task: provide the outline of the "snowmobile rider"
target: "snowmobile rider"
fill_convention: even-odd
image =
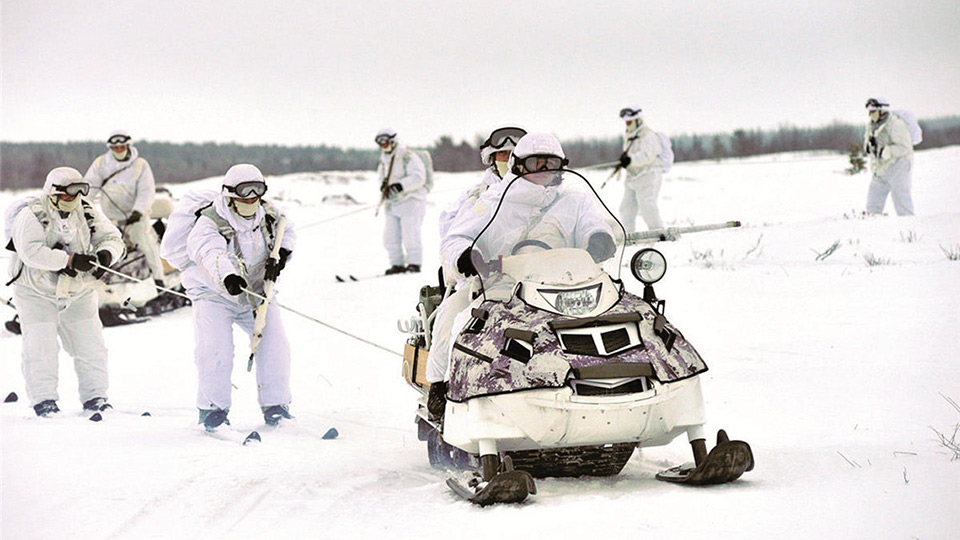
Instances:
[[[59,167],[50,171],[44,183],[43,194],[25,199],[13,219],[11,237],[15,252],[10,266],[14,293],[14,299],[22,330],[22,366],[27,394],[37,415],[46,417],[58,413],[58,335],[68,355],[73,356],[79,389],[79,397],[85,411],[101,411],[111,407],[107,401],[108,378],[107,355],[98,308],[96,263],[107,266],[124,256],[124,245],[119,230],[84,197],[89,193],[89,186],[77,170],[69,167]]]
[[[509,173],[509,159],[517,143],[526,133],[525,129],[514,127],[503,127],[493,131],[480,147],[481,162],[489,166],[484,172],[480,182],[466,191],[447,209],[440,216],[439,224],[441,241],[445,238],[451,226],[458,216],[470,210],[485,191],[499,183]],[[455,315],[468,307],[472,299],[472,287],[468,286],[467,279],[457,280],[457,274],[444,272],[445,280],[449,286],[456,284],[456,291],[444,300],[437,308],[431,335],[431,348],[428,360],[426,377],[432,388],[437,383],[443,383],[446,377],[451,329]],[[433,401],[439,398],[435,394],[441,391],[441,386],[436,390],[430,390]]]
[[[195,339],[195,360],[198,372],[197,404],[200,422],[211,431],[226,422],[231,405],[231,375],[234,357],[232,324],[236,324],[251,336],[254,328],[254,310],[261,300],[244,293],[244,288],[263,295],[265,280],[276,280],[294,251],[296,236],[288,220],[283,231],[278,265],[267,259],[279,233],[276,229],[283,213],[274,205],[263,199],[267,186],[261,171],[252,164],[237,164],[228,169],[219,193],[210,205],[200,210],[196,223],[187,238],[187,252],[191,262],[182,272],[182,282],[193,303]],[[290,417],[290,349],[278,307],[271,302],[266,311],[266,322],[256,357],[256,374],[259,403],[267,424],[274,425]]]
[[[914,212],[911,192],[912,186],[913,140],[907,123],[897,114],[891,112],[889,103],[884,98],[869,98],[866,103],[867,112],[870,120],[866,128],[864,148],[869,157],[869,161],[872,177],[868,190],[866,208],[867,214],[882,214],[888,195],[892,196],[894,207],[898,216],[913,216]]]
[[[155,180],[150,166],[144,158],[140,157],[131,137],[125,130],[115,130],[108,136],[107,143],[108,151],[94,160],[84,176],[84,181],[88,183],[94,191],[93,200],[101,206],[104,214],[120,228],[125,240],[142,253],[156,285],[164,287],[164,272],[159,252],[159,240],[151,225],[150,212],[155,196]]]
[[[378,132],[374,140],[382,151],[377,171],[381,195],[381,203],[385,208],[385,226],[383,240],[388,256],[390,267],[385,271],[386,275],[408,272],[419,272],[422,264],[422,252],[421,229],[426,210],[426,169],[422,159],[400,142],[395,131],[388,128]]]
[[[562,170],[568,163],[559,140],[550,133],[529,133],[519,140],[509,161],[509,172],[500,183],[487,190],[470,210],[461,213],[450,227],[448,234],[441,242],[442,260],[452,262],[444,265],[444,272],[462,280],[478,275],[477,265],[482,262],[536,249],[554,249],[570,247],[586,249],[597,262],[614,256],[616,249],[607,215],[593,195],[563,189]],[[441,417],[445,403],[446,383],[449,379],[449,359],[455,337],[467,322],[470,310],[468,306],[457,313],[453,323],[442,323],[452,328],[442,360],[446,360],[447,365],[428,366],[428,373],[444,373],[443,381],[431,385],[427,404],[432,416]],[[475,282],[471,279],[471,289],[475,289]],[[476,238],[486,226],[483,236]]]
[[[625,121],[625,137],[619,167],[625,171],[624,194],[619,210],[621,223],[628,234],[636,231],[635,221],[638,209],[649,229],[659,229],[664,227],[658,207],[657,201],[662,183],[662,169],[658,162],[658,158],[662,150],[659,137],[655,131],[645,124],[642,110],[638,107],[621,108],[620,117]]]

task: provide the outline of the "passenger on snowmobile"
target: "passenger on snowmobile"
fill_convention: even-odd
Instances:
[[[26,391],[37,415],[46,416],[59,412],[57,404],[58,335],[69,355],[75,359],[80,399],[85,409],[98,411],[110,406],[106,403],[108,383],[107,354],[98,312],[97,288],[101,285],[93,275],[95,262],[106,267],[123,256],[124,248],[119,230],[86,199],[90,187],[76,169],[58,166],[47,175],[42,195],[28,199],[16,215],[12,225],[11,238],[15,253],[10,263],[15,303],[23,336],[22,351],[23,369]]]
[[[268,188],[260,169],[251,164],[238,164],[228,169],[220,192],[208,206],[198,212],[199,216],[187,238],[187,252],[191,263],[182,272],[182,282],[193,303],[196,360],[199,386],[197,400],[201,423],[208,429],[215,429],[226,421],[231,403],[231,376],[234,354],[232,325],[236,324],[252,336],[254,328],[253,308],[259,306],[259,301],[242,292],[247,289],[262,295],[266,280],[275,281],[294,250],[296,237],[292,226],[277,207],[262,198]],[[266,311],[266,323],[258,349],[256,375],[260,404],[267,424],[276,424],[282,418],[290,418],[290,349],[278,307],[271,302]],[[284,223],[278,261],[268,258]]]
[[[440,214],[439,225],[441,242],[445,239],[450,228],[458,216],[470,211],[484,192],[489,188],[498,184],[509,172],[509,160],[517,143],[527,132],[521,128],[511,127],[503,127],[493,131],[480,147],[481,161],[489,166],[484,172],[480,182],[463,193],[449,208]],[[437,308],[431,335],[431,353],[428,359],[427,372],[427,380],[431,385],[430,396],[438,415],[442,413],[442,406],[445,387],[451,329],[455,315],[466,308],[472,300],[471,295],[472,288],[468,284],[466,279],[457,279],[457,275],[452,273],[444,273],[446,284],[449,288],[456,284],[456,291],[448,295]]]

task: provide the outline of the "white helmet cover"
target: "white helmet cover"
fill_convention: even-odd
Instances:
[[[621,119],[625,121],[638,120],[643,120],[643,113],[641,107],[625,107],[621,109],[620,114]]]
[[[58,167],[51,170],[46,177],[45,183],[43,188],[43,192],[48,195],[53,195],[61,192],[54,187],[57,186],[65,186],[78,183],[84,183],[83,176],[76,169],[69,167]]]
[[[231,167],[226,174],[222,186],[221,192],[225,197],[232,198],[238,198],[237,194],[226,189],[226,187],[236,188],[240,184],[246,182],[261,182],[265,184],[265,180],[261,171],[255,165],[249,164],[238,164]]]
[[[529,133],[522,137],[514,149],[509,162],[509,170],[514,171],[516,160],[524,158],[528,156],[537,155],[556,156],[566,161],[566,157],[558,138],[552,134],[548,133]]]

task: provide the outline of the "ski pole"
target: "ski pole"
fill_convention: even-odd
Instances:
[[[273,293],[275,285],[275,279],[265,280],[264,289],[266,299],[256,308],[255,315],[254,328],[250,344],[251,352],[248,360],[247,371],[251,372],[256,353],[263,336],[263,332],[266,322],[266,318],[269,299],[273,297]],[[279,264],[279,252],[284,234],[286,223],[286,216],[281,216],[276,226],[277,233],[274,240],[274,244],[268,259],[268,264],[271,259],[275,264]]]
[[[145,280],[136,278],[102,265],[94,261],[93,266],[104,270],[120,277],[140,283],[147,281]],[[165,292],[190,300],[190,297],[177,291],[154,284],[156,288]]]
[[[740,227],[742,222],[736,221],[730,221],[721,223],[702,225],[683,227],[672,227],[632,233],[627,235],[625,245],[632,245],[646,241],[652,240],[657,241],[675,241],[683,234],[714,230]]]
[[[615,162],[610,162],[597,164],[588,166],[580,167],[576,168],[586,170],[593,169],[598,169],[605,168],[619,164],[619,161],[613,161]]]
[[[273,300],[267,300],[267,298],[251,290],[244,288],[243,291],[254,297],[273,304],[280,308],[291,312],[313,322],[357,340],[393,355],[402,357],[402,354],[355,335],[316,318],[310,316],[295,309],[291,308]]]

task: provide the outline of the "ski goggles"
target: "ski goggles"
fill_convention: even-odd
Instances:
[[[236,198],[247,199],[258,197],[262,197],[267,191],[267,186],[264,182],[258,181],[245,181],[233,186],[224,185],[223,188],[229,193],[234,194]]]
[[[866,101],[865,108],[872,110],[880,110],[890,106],[889,104],[881,102],[875,98],[871,98]]]
[[[66,185],[53,185],[54,194],[64,194],[73,197],[80,195],[86,196],[89,192],[90,185],[87,183],[74,183]]]
[[[623,108],[620,111],[619,115],[621,118],[632,117],[637,115],[641,113],[642,109]]]
[[[510,127],[505,127],[493,131],[487,139],[481,144],[481,148],[491,147],[497,149],[503,148],[507,143],[511,143],[515,147],[521,138],[528,133],[522,128]]]
[[[131,137],[124,135],[114,135],[109,138],[107,142],[107,146],[120,146],[129,144]]]
[[[567,159],[552,155],[537,154],[521,157],[514,156],[515,160],[515,164],[522,166],[526,172],[533,172],[559,170],[569,163]]]
[[[394,139],[396,135],[388,135],[384,134],[382,135],[378,135],[375,139],[376,145],[382,146],[390,142]]]

